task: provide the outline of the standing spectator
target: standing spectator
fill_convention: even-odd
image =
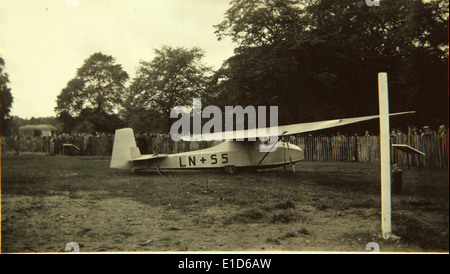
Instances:
[[[6,152],[6,138],[2,136],[1,139],[1,152],[2,154]]]
[[[19,155],[20,151],[20,136],[16,135],[15,138],[15,155]]]
[[[146,150],[146,142],[145,135],[140,132],[135,136],[136,144],[136,146],[139,148],[140,152],[144,154],[147,153]]]
[[[447,133],[447,129],[446,129],[445,125],[440,125],[438,131],[438,135],[442,137]]]
[[[81,138],[83,138],[82,141],[83,139],[83,144],[82,149],[83,147],[82,153],[83,155],[87,155],[87,153],[89,146],[89,136],[90,135],[86,134]]]
[[[409,135],[418,135],[418,130],[416,126],[413,126],[409,127]]]
[[[441,162],[440,166],[443,167],[448,167],[448,141],[447,130],[445,126],[446,125],[440,125],[438,131],[439,141],[439,145],[442,150],[441,149],[440,158]]]
[[[421,136],[423,137],[426,136],[431,136],[432,134],[431,130],[429,126],[423,126],[423,131]]]

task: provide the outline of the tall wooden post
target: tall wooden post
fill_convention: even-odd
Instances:
[[[388,93],[388,82],[387,73],[378,73],[379,99],[380,126],[380,130],[381,174],[381,227],[383,239],[388,239],[391,234],[391,167],[390,144],[389,108]]]

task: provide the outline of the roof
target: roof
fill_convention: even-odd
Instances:
[[[44,124],[40,124],[38,125],[27,125],[19,127],[19,130],[35,130],[52,131],[56,131],[57,129],[57,128],[51,125]]]

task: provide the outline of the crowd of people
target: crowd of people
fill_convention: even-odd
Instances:
[[[392,137],[401,135],[405,135],[422,136],[443,136],[447,133],[447,129],[445,125],[440,125],[436,131],[432,129],[428,126],[424,126],[421,128],[417,128],[416,126],[412,126],[408,127],[408,132],[404,133],[401,128],[393,129],[391,131],[391,135]]]
[[[51,137],[47,136],[22,136],[18,135],[6,137],[2,137],[2,152],[14,150],[17,155],[20,151],[35,152],[46,152],[50,154],[95,155],[111,156],[112,149],[114,138],[114,134],[103,133],[99,132],[94,132],[89,134],[77,133],[67,133],[55,134]],[[152,140],[156,137],[161,137],[160,140],[170,136],[166,134],[144,133],[137,133],[135,136],[137,144],[143,153],[147,153],[147,151],[151,151],[151,145],[158,145]]]
[[[83,155],[99,155],[110,156],[112,152],[112,148],[114,139],[114,134],[103,133],[99,132],[94,132],[89,134],[75,133],[68,133],[56,134],[52,137],[25,137],[15,136],[6,138],[2,136],[2,151],[10,150],[14,149],[17,154],[21,151],[40,152],[48,152],[52,154],[67,154],[67,153]],[[135,134],[136,143],[142,153],[167,153],[172,152],[173,148],[169,143],[163,141],[171,137],[167,134],[147,133],[139,132]],[[435,131],[428,126],[419,127],[411,126],[404,132],[401,128],[393,128],[391,131],[391,137],[396,137],[409,135],[416,136],[446,136],[447,132],[445,125],[440,125]],[[344,138],[348,135],[339,133],[335,136]],[[179,145],[178,150],[183,151],[189,149]],[[64,144],[72,144],[73,146],[65,148]],[[199,148],[203,148],[205,144],[199,144]],[[369,136],[369,132],[365,131],[365,136]]]
[[[415,126],[410,126],[404,131],[400,128],[392,128],[390,134],[391,137],[403,136],[404,135],[422,136],[439,136],[443,137],[447,132],[447,127],[444,125],[440,125],[437,130],[433,130],[430,126],[425,126],[418,128]],[[338,132],[337,132],[331,136],[335,137],[340,137],[345,138],[353,135],[350,134]],[[312,133],[308,133],[307,136],[309,137],[313,137],[317,136],[322,137],[328,136],[323,134],[316,135]],[[364,136],[378,135],[378,133],[374,134],[368,132],[370,131],[365,131]],[[358,136],[358,133],[355,133],[354,136]]]

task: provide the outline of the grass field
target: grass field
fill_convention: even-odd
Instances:
[[[365,252],[366,243],[377,242],[382,252],[449,252],[449,198],[448,169],[403,169],[404,193],[392,197],[392,219],[393,233],[399,237],[386,241],[380,240],[380,180],[378,164],[350,162],[301,162],[296,165],[296,173],[280,169],[227,175],[217,171],[192,172],[148,173],[133,174],[109,169],[109,159],[104,157],[82,157],[5,154],[1,160],[1,252],[64,252],[67,243],[74,242],[79,244],[81,252],[122,251],[248,251],[268,252],[289,251],[340,251]]]

